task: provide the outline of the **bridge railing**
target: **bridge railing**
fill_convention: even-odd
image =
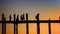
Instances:
[[[20,16],[21,20],[19,20],[19,15],[17,15],[17,19],[15,13],[14,15],[14,21],[10,20],[12,19],[11,15],[9,15],[9,21],[6,21],[6,17],[5,17],[3,13],[2,15],[2,21],[0,21],[1,24],[2,22],[2,34],[6,34],[6,23],[13,23],[14,25],[14,34],[18,34],[18,24],[21,23],[26,23],[26,34],[29,34],[29,28],[28,23],[37,23],[37,34],[40,34],[40,28],[39,24],[42,23],[48,23],[49,34],[51,34],[51,24],[49,23],[60,23],[60,20],[49,20],[51,19],[47,20],[39,20],[39,14],[37,14],[35,18],[37,19],[35,20],[28,20],[28,13],[26,13],[26,21],[24,17],[25,17],[24,14]]]

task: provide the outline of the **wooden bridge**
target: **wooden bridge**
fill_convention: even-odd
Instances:
[[[12,19],[11,15],[9,15],[9,21],[6,21],[6,16],[5,18],[3,13],[2,16],[2,21],[0,21],[1,24],[2,22],[2,34],[6,34],[6,23],[13,23],[14,25],[14,34],[18,34],[18,24],[21,23],[26,23],[26,34],[29,34],[29,30],[28,23],[37,23],[37,34],[40,34],[40,28],[39,24],[42,23],[48,23],[49,28],[48,26],[49,30],[49,34],[51,34],[51,24],[49,23],[60,23],[60,20],[49,20],[51,19],[47,20],[39,20],[39,14],[37,14],[35,18],[37,19],[35,20],[28,20],[28,13],[26,13],[26,21],[24,17],[25,17],[24,14],[20,16],[21,20],[19,20],[19,15],[17,15],[17,19],[15,13],[14,15],[14,21],[10,20]],[[60,18],[59,17],[59,19],[60,19]]]

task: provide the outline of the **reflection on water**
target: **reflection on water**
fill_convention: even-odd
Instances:
[[[0,34],[2,34],[2,24],[0,22]]]
[[[51,23],[51,33],[54,34],[60,34],[60,24],[58,23]],[[40,23],[40,34],[48,34],[49,33],[48,30],[48,23]],[[36,23],[29,23],[29,34],[37,34],[37,28]],[[26,34],[26,23],[24,24],[18,24],[18,34]],[[15,24],[6,24],[6,34],[14,34],[14,27],[13,29],[14,25]],[[0,34],[2,34],[2,24],[0,22]]]
[[[14,34],[14,31],[13,26],[14,28],[13,24],[6,24],[6,34]]]

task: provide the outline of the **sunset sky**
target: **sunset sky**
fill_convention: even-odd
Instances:
[[[4,13],[6,18],[8,19],[6,20],[9,20],[9,16],[11,13],[12,17],[12,21],[13,19],[13,14],[14,14],[18,15],[19,13],[19,17],[21,14],[25,14],[25,16],[27,12],[28,14],[29,20],[36,20],[35,17],[37,14],[38,12],[40,14],[39,19],[42,20],[46,20],[44,19],[48,20],[50,18],[52,20],[58,20],[60,15],[60,0],[0,0],[0,21],[2,17],[2,13]],[[52,23],[51,26],[51,28],[52,34],[60,34],[60,24],[56,23]],[[37,29],[36,26],[37,28],[36,23],[34,24],[35,23],[31,24],[29,23],[29,34],[37,34]],[[18,24],[18,34],[26,34],[26,24]],[[41,23],[40,26],[41,30],[41,34],[48,34],[48,23],[44,24],[46,23]],[[9,34],[13,34],[13,29],[14,31],[13,26],[13,24],[5,24],[7,25],[7,29],[6,33]],[[2,27],[1,25],[3,24],[0,24],[0,34],[2,34],[1,30],[2,32],[2,30],[1,26]]]

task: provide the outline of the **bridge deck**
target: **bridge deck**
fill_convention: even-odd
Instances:
[[[60,23],[60,20],[49,20],[51,21],[47,20],[39,20],[39,23],[49,23],[47,22],[54,23]],[[6,23],[15,23],[13,22],[22,23],[26,23],[27,21],[4,21]],[[29,20],[28,19],[28,23],[37,23],[37,20]],[[0,23],[4,22],[2,21],[0,21]]]

